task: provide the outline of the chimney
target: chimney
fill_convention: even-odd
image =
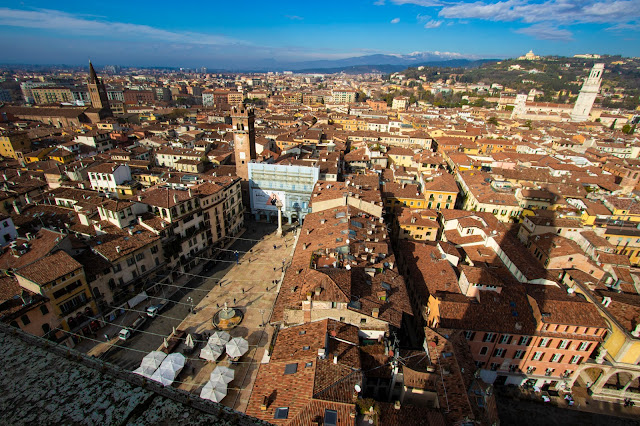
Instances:
[[[173,196],[173,200],[176,205],[178,202],[178,198],[177,194],[174,194]]]
[[[637,324],[634,329],[631,333],[634,337],[639,338],[640,336],[640,324]]]
[[[333,363],[336,364],[337,364],[338,360],[338,358],[337,354],[334,354],[333,359]]]
[[[119,253],[121,252],[121,248],[120,246],[116,246],[116,252]]]
[[[604,307],[608,307],[612,300],[610,297],[606,296],[604,298],[603,296],[602,302],[601,302]]]
[[[372,314],[373,318],[378,318],[379,316],[379,308],[373,308],[372,310]]]

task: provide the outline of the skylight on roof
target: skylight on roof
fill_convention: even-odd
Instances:
[[[288,414],[289,408],[287,407],[277,407],[275,411],[274,419],[286,419],[288,418]]]
[[[285,375],[297,373],[297,367],[298,367],[297,363],[293,363],[291,364],[286,364],[284,373]]]

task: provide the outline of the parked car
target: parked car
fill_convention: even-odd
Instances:
[[[146,322],[146,318],[143,316],[139,316],[133,323],[130,327],[126,327],[119,331],[118,338],[122,340],[127,340],[132,335],[134,331],[138,329]]]
[[[149,306],[146,310],[147,315],[152,318],[156,316],[162,311],[165,309],[168,304],[168,300],[164,300],[160,303],[155,305]]]

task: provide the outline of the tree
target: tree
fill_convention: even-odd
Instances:
[[[492,116],[487,120],[487,124],[498,125],[499,123],[496,116]]]
[[[610,126],[610,130],[614,130],[616,125],[617,119],[614,119],[614,120]]]

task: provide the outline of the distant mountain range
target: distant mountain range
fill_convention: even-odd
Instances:
[[[389,73],[403,70],[411,66],[418,66],[422,65],[429,66],[458,67],[476,67],[487,62],[496,61],[496,59],[483,59],[457,53],[437,52],[414,52],[406,55],[398,54],[374,54],[334,60],[321,60],[285,63],[271,61],[262,63],[252,67],[252,71],[281,71],[285,70],[309,73],[330,73],[345,72],[354,74],[358,73],[375,72]]]

